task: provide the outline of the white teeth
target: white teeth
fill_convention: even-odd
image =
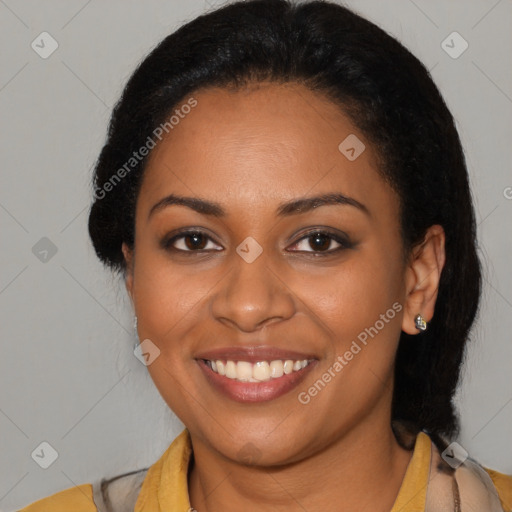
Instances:
[[[280,377],[284,374],[283,363],[283,362],[279,360],[275,360],[270,363],[270,375],[272,378],[276,378]]]
[[[292,373],[294,364],[292,360],[286,360],[284,363],[283,367],[284,371],[285,374],[289,374]]]
[[[253,378],[259,381],[265,381],[270,379],[271,372],[270,371],[270,366],[268,362],[264,361],[262,362],[258,362],[254,364],[253,369]]]
[[[236,367],[236,378],[241,381],[247,381],[252,378],[252,365],[248,362],[242,361],[238,361]]]
[[[237,378],[237,374],[236,363],[232,361],[227,361],[226,363],[225,372],[225,376],[229,378],[233,379]]]
[[[290,373],[299,371],[309,365],[309,360],[287,360],[259,361],[254,364],[246,361],[236,361],[229,360],[225,361],[219,360],[214,361],[208,361],[208,365],[214,372],[231,379],[235,379],[242,382],[262,382],[281,377]]]

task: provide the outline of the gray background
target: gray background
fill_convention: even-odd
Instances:
[[[159,40],[183,23],[216,4],[202,1],[66,0],[45,2],[14,0],[0,0],[0,31],[2,54],[0,97],[2,167],[0,193],[2,252],[0,283],[1,340],[0,377],[0,510],[8,511],[70,486],[149,465],[157,459],[182,428],[154,389],[145,367],[133,356],[134,336],[131,307],[122,282],[103,269],[94,254],[86,232],[91,169],[104,140],[110,112],[134,66]],[[398,38],[428,66],[456,118],[465,149],[475,197],[481,250],[485,268],[485,287],[481,315],[476,326],[457,401],[464,426],[459,442],[480,462],[499,471],[512,473],[512,364],[512,274],[510,270],[512,194],[511,156],[512,70],[510,66],[512,1],[369,0],[346,2]],[[44,440],[58,450],[58,459],[45,471],[35,463],[30,454]],[[48,31],[60,46],[51,56],[43,60],[30,46],[42,31]],[[444,51],[440,43],[455,30],[470,44],[467,50],[455,60]],[[58,248],[55,255],[49,252],[44,263],[31,249],[45,236]]]

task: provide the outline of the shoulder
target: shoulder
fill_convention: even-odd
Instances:
[[[191,450],[190,439],[186,428],[171,444],[161,458],[149,468],[141,469],[115,476],[115,477],[73,487],[37,501],[16,512],[97,512],[98,507],[105,507],[105,501],[123,506],[122,510],[132,510],[140,494],[142,494],[143,501],[148,498],[148,492],[152,493],[159,483],[161,473],[166,461],[170,467],[171,473],[181,474],[182,478],[178,478],[181,494],[186,494],[186,473],[183,469],[188,465]]]
[[[504,511],[507,512],[512,512],[512,475],[504,474],[488,468],[484,467],[485,470],[489,475],[495,486],[497,491]]]
[[[103,479],[92,484],[86,484],[70,488],[36,502],[18,512],[70,512],[97,512],[97,510],[110,510],[109,505],[116,504],[116,510],[128,510],[134,507],[142,485],[148,471],[148,468],[127,473],[108,479]]]
[[[71,510],[74,512],[96,512],[97,509],[94,503],[92,484],[85,484],[67,489],[50,496],[37,501],[20,510],[19,512],[68,512]]]

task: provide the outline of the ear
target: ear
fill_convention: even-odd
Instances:
[[[420,313],[428,323],[434,315],[434,310],[437,297],[441,273],[445,263],[445,232],[441,225],[433,225],[427,231],[422,243],[412,249],[405,276],[406,292],[404,314],[402,324],[402,330],[408,334],[416,334],[420,332],[415,326],[414,317]]]
[[[124,241],[122,244],[122,250],[126,264],[125,283],[126,288],[129,295],[132,300],[132,304],[134,302],[133,289],[133,268],[134,262],[133,251]]]

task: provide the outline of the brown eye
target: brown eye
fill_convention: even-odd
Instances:
[[[316,231],[311,231],[304,236],[292,246],[295,250],[291,252],[301,252],[310,253],[313,255],[327,255],[353,247],[353,245],[349,240],[348,236],[321,230],[314,230]],[[333,244],[338,244],[333,246]]]
[[[314,251],[323,251],[328,250],[333,240],[330,236],[320,232],[313,235],[309,235],[308,238],[310,246]]]
[[[202,249],[206,246],[207,241],[207,237],[206,237],[201,233],[191,233],[193,234],[188,234],[182,237],[184,241],[186,247],[191,250]]]
[[[211,238],[205,233],[201,231],[186,231],[175,235],[168,239],[162,241],[162,246],[165,250],[180,252],[195,252],[215,250],[222,250],[222,248],[216,249],[216,245]]]

